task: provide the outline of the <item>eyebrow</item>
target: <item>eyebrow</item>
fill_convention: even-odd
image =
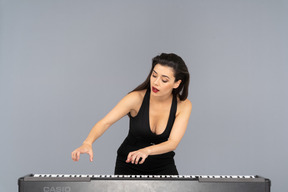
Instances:
[[[170,79],[170,77],[166,75],[162,75],[162,77],[166,77],[166,78]],[[154,71],[157,75],[158,73],[154,70],[153,68],[153,73]]]

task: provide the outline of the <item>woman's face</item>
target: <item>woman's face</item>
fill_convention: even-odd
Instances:
[[[174,71],[174,69],[170,67],[166,66],[163,66],[159,64],[156,64],[153,70],[151,75],[150,80],[151,93],[156,96],[163,96],[172,94],[172,90],[180,85],[181,81],[182,80],[175,82]]]

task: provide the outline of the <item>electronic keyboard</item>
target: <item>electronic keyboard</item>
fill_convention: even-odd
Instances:
[[[269,179],[255,175],[202,175],[92,175],[70,174],[31,174],[18,178],[18,186],[19,192],[108,192],[112,191],[129,192],[142,192],[146,191],[153,192],[155,191],[172,192],[270,192],[271,183]]]

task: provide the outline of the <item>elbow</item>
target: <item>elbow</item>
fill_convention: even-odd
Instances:
[[[173,146],[171,151],[175,151],[177,147],[178,146]]]
[[[112,124],[104,119],[101,120],[97,123],[101,126],[99,127],[103,127],[104,130],[108,129]]]
[[[176,150],[177,146],[178,146],[179,142],[173,141],[170,140],[170,150],[172,151]]]

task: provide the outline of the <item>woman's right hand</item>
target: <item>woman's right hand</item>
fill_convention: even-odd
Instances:
[[[80,157],[80,153],[81,154],[87,153],[89,155],[91,163],[93,160],[93,154],[92,145],[88,144],[84,144],[86,143],[82,144],[83,145],[73,151],[71,155],[73,161],[79,161]]]

